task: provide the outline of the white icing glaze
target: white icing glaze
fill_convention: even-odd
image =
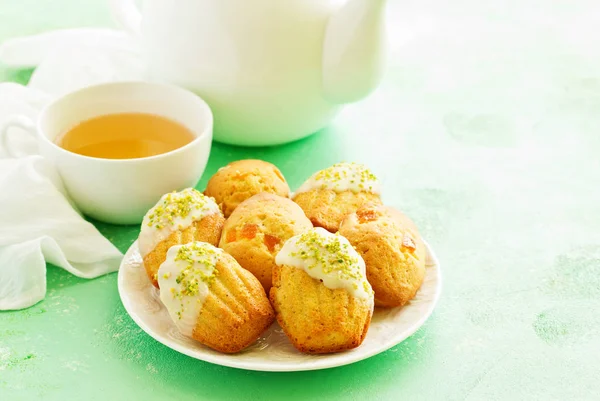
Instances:
[[[295,194],[306,192],[317,189],[329,189],[338,192],[350,191],[355,192],[368,192],[376,194],[380,194],[381,188],[379,180],[366,166],[356,163],[339,163],[320,171],[311,176],[308,180],[304,182]]]
[[[199,242],[194,242],[189,244],[173,246],[168,250],[166,260],[160,267],[158,273],[158,281],[160,288],[160,297],[170,316],[182,334],[187,336],[191,336],[204,302],[209,292],[209,283],[216,273],[215,267],[219,258],[223,251],[207,243]]]
[[[188,228],[193,222],[198,221],[207,216],[213,214],[220,213],[219,207],[213,199],[204,195],[191,187],[178,192],[174,192],[163,195],[157,204],[147,212],[143,220],[138,241],[140,252],[143,258],[154,249],[156,245],[165,239],[176,230],[182,230]]]
[[[373,291],[366,277],[366,269],[364,261],[345,237],[338,234],[333,234],[322,228],[314,228],[287,240],[278,254],[275,260],[278,265],[284,265],[302,269],[313,278],[322,281],[325,286],[331,289],[344,288],[353,296],[373,301]]]

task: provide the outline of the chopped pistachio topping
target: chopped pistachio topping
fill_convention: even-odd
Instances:
[[[180,261],[184,262],[185,266],[176,277],[175,282],[179,285],[179,289],[171,289],[173,297],[181,299],[185,296],[193,296],[198,293],[200,283],[202,282],[209,286],[214,280],[218,272],[214,265],[219,253],[217,249],[205,243],[195,242],[180,247],[174,259],[175,262]]]
[[[288,239],[276,256],[275,261],[277,265],[295,267],[303,270],[312,278],[319,281],[326,287],[332,289],[345,289],[351,295],[358,298],[364,299],[368,302],[373,302],[373,291],[366,277],[366,269],[364,261],[347,239],[339,234],[333,234],[322,228],[317,227]]]
[[[219,259],[223,251],[206,242],[193,242],[183,245],[175,245],[168,250],[166,260],[161,265],[159,272],[160,298],[167,309],[172,319],[183,334],[190,337],[197,322],[198,315],[206,298],[210,293],[211,287],[219,273],[216,267]]]
[[[299,251],[290,253],[292,257],[296,257],[312,263],[306,268],[311,269],[319,266],[325,274],[337,273],[339,278],[347,280],[360,280],[364,278],[361,271],[358,258],[350,254],[350,246],[346,243],[340,241],[341,236],[337,234],[333,236],[326,236],[320,235],[316,230],[310,230],[301,235],[297,243],[302,246]]]
[[[370,181],[377,181],[377,177],[365,166],[357,163],[352,162],[350,163],[338,163],[326,169],[320,171],[315,175],[315,179],[332,182],[338,182],[344,179],[350,178],[351,183],[358,181],[363,185],[367,184]]]
[[[159,230],[167,226],[173,225],[176,219],[184,219],[190,215],[194,210],[206,209],[211,199],[195,189],[189,188],[179,192],[175,191],[165,195],[157,205],[150,210],[147,216],[147,226],[154,227]]]
[[[329,189],[340,192],[349,190],[355,192],[366,192],[379,193],[379,179],[365,166],[358,163],[348,163],[344,162],[335,164],[330,167],[316,173],[299,188],[297,192],[304,192],[313,189]]]

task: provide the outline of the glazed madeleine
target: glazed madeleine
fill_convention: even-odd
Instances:
[[[193,242],[189,244],[173,246],[169,249],[166,260],[161,266],[158,273],[161,300],[167,309],[171,318],[182,334],[192,338],[207,346],[224,353],[235,353],[244,349],[256,341],[262,332],[267,329],[274,320],[274,311],[260,283],[252,274],[241,267],[232,257],[222,250],[204,242]]]
[[[349,214],[355,211],[364,204],[371,203],[380,204],[380,183],[376,176],[367,168],[363,165],[355,163],[339,163],[318,172],[312,176],[295,192],[293,199],[302,209],[315,227],[322,227],[331,232],[337,232],[341,221]]]
[[[288,184],[284,177],[278,168],[272,164],[261,160],[241,160],[233,162],[218,170],[210,179],[205,190],[205,194],[214,198],[219,206],[221,207],[225,217],[229,217],[236,207],[245,200],[259,193],[265,192],[275,194],[284,197],[289,197],[290,191]]]
[[[240,204],[226,221],[222,234],[219,246],[235,258],[240,265],[255,275],[259,280],[268,294],[272,284],[272,270],[275,263],[275,256],[285,242],[291,237],[312,228],[312,225],[300,207],[289,199],[269,193],[260,193],[248,199]]]
[[[375,305],[385,307],[402,306],[413,298],[423,282],[425,274],[426,251],[424,243],[414,223],[406,216],[393,208],[380,205],[366,205],[349,215],[341,224],[339,233],[348,239],[365,261],[367,277],[375,292]]]
[[[161,264],[165,261],[167,252],[172,246],[197,241],[207,242],[216,246],[220,238],[225,219],[214,199],[206,196],[194,189],[189,188],[182,191],[165,194],[154,207],[149,210],[142,222],[138,243],[146,272],[153,285],[158,288],[157,273]]]
[[[332,234],[322,228],[314,228],[302,234],[290,238],[284,245],[276,257],[276,265],[273,271],[273,286],[270,292],[270,298],[277,314],[277,320],[292,343],[299,351],[307,353],[331,353],[359,347],[366,336],[374,308],[373,291],[366,278],[364,262],[345,238],[337,234]]]

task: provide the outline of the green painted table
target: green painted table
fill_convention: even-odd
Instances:
[[[390,1],[391,56],[390,67],[382,87],[368,99],[347,109],[329,129],[305,140],[277,148],[245,149],[215,144],[200,189],[220,165],[239,158],[262,158],[278,165],[294,187],[313,171],[343,159],[368,163],[384,179],[385,200],[412,216],[443,262],[444,292],[438,307],[426,325],[405,342],[380,355],[354,365],[322,371],[280,374],[249,372],[212,365],[183,356],[158,343],[141,331],[126,314],[117,295],[116,273],[87,282],[49,266],[47,298],[28,310],[0,313],[0,400],[233,400],[321,400],[527,400],[600,400],[600,134],[600,37],[598,30],[600,7],[596,1],[525,1],[485,2],[470,0]],[[0,39],[61,27],[108,25],[110,19],[103,0],[0,0]],[[137,236],[138,227],[97,226],[124,252]],[[31,72],[0,70],[0,79],[26,82]]]

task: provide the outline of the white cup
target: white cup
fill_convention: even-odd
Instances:
[[[12,127],[19,127],[38,139],[41,155],[54,163],[72,200],[84,214],[101,221],[117,224],[129,224],[140,223],[146,212],[167,192],[195,186],[202,175],[206,166],[211,148],[213,128],[213,117],[209,106],[195,94],[179,87],[145,82],[123,82],[92,86],[68,94],[52,102],[41,112],[37,124],[23,116],[15,116],[7,121],[0,129],[0,140],[9,154],[15,156],[17,151],[11,148],[7,132]],[[135,159],[106,159],[84,156],[65,150],[55,143],[57,137],[83,121],[102,115],[129,112],[149,113],[166,117],[183,125],[192,131],[196,138],[188,144],[170,152],[150,157]]]

